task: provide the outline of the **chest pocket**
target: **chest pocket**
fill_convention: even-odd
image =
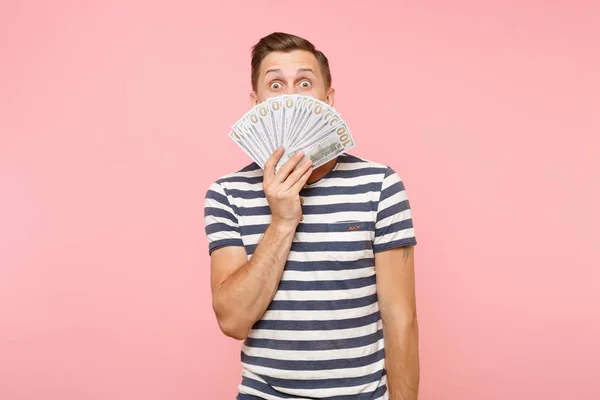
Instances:
[[[339,261],[352,261],[367,257],[372,257],[374,229],[374,222],[366,221],[341,221],[328,224],[328,239],[326,247],[329,259]]]

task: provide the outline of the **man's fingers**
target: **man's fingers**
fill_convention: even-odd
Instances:
[[[301,151],[298,151],[288,160],[282,165],[275,175],[275,182],[280,183],[284,182],[288,177],[296,165],[301,161],[305,154]]]
[[[264,165],[264,180],[268,182],[272,179],[275,174],[275,167],[277,163],[284,153],[283,147],[281,147],[276,150],[271,155]]]
[[[296,170],[291,173],[288,177],[282,184],[282,190],[289,190],[299,179],[301,179],[306,172],[310,167],[312,163],[310,159],[309,159],[298,166]]]
[[[291,190],[293,190],[297,193],[299,193],[302,189],[311,175],[313,171],[313,167],[309,167],[304,173],[296,182],[291,188]]]

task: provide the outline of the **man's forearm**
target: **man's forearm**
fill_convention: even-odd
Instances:
[[[390,391],[390,400],[417,400],[420,376],[418,342],[418,323],[415,316],[409,322],[383,321],[385,344],[385,360],[387,375],[388,387]]]
[[[249,261],[239,268],[219,286],[214,296],[213,305],[220,324],[228,330],[230,335],[239,339],[245,338],[254,323],[264,314],[275,294],[290,250],[296,227],[287,223],[272,222],[266,230]]]

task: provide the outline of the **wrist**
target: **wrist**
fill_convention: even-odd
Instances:
[[[295,233],[297,226],[299,222],[294,220],[286,219],[282,219],[273,217],[270,224],[271,228],[278,234],[283,235],[292,235]]]

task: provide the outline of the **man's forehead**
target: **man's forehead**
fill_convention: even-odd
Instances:
[[[261,75],[271,72],[277,72],[282,73],[311,71],[316,74],[318,73],[318,62],[312,53],[304,51],[294,51],[286,53],[278,52],[273,52],[267,55],[263,60],[261,64]]]

